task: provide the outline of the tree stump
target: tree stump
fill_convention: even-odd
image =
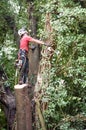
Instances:
[[[32,120],[31,109],[31,105],[30,100],[28,96],[28,88],[26,87],[29,87],[25,84],[19,85],[20,84],[14,86],[15,91],[16,103],[16,109],[17,113],[16,111],[17,126],[17,130],[32,130]]]

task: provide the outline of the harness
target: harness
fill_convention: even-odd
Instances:
[[[16,72],[15,77],[18,77],[15,79],[15,83],[18,81],[16,80],[20,81],[18,80],[24,77],[22,77],[24,72],[24,71],[27,60],[28,56],[28,52],[24,50],[20,49],[18,53],[18,59],[16,63]],[[18,79],[17,80],[17,78],[18,78]]]
[[[20,49],[18,55],[18,59],[22,58],[21,57],[21,56],[24,57],[28,57],[28,52],[25,50]]]
[[[26,63],[26,59],[28,56],[28,52],[25,50],[20,49],[18,55],[18,62],[20,69],[21,67],[23,68],[25,64]],[[23,57],[25,59],[23,64],[22,59]],[[22,66],[22,65],[23,65],[23,66]]]

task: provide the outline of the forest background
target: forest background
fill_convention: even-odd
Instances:
[[[50,65],[39,71],[42,76],[42,83],[40,87],[41,91],[40,97],[42,102],[47,102],[47,108],[43,112],[44,117],[47,128],[47,130],[82,130],[86,129],[86,51],[85,53],[86,47],[86,1],[84,0],[40,0],[10,0],[6,1],[4,0],[0,0],[0,73],[3,69],[8,79],[3,83],[7,86],[11,86],[12,91],[15,84],[15,70],[14,63],[17,57],[18,48],[19,44],[19,38],[17,32],[22,26],[26,28],[30,34],[30,35],[34,37],[46,41],[48,38],[48,41],[52,42],[53,48],[51,57],[43,56],[46,58],[40,58],[40,64],[46,64]],[[0,130],[6,130],[6,120],[4,115],[3,108],[0,103]],[[47,31],[45,27],[46,23],[46,15],[49,15],[50,21],[50,27],[52,28],[52,32]],[[31,84],[33,82],[35,75],[33,72],[30,78]],[[39,48],[39,52],[41,51],[43,52],[47,47],[36,47]],[[39,57],[42,54],[40,53]],[[38,57],[38,52],[37,55]]]

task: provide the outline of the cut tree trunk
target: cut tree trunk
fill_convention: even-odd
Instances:
[[[31,110],[31,105],[30,100],[28,96],[28,90],[26,89],[28,89],[26,84],[18,85],[20,84],[14,86],[15,91],[16,103],[16,108],[17,114],[16,112],[17,124],[17,130],[32,130],[32,116],[31,113],[32,115]]]

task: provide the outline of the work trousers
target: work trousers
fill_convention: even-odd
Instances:
[[[24,83],[26,83],[28,78],[29,66],[29,60],[27,54],[28,53],[24,50],[21,50],[20,48],[19,53],[19,60],[21,60],[21,64],[20,73],[20,79],[19,80]]]

